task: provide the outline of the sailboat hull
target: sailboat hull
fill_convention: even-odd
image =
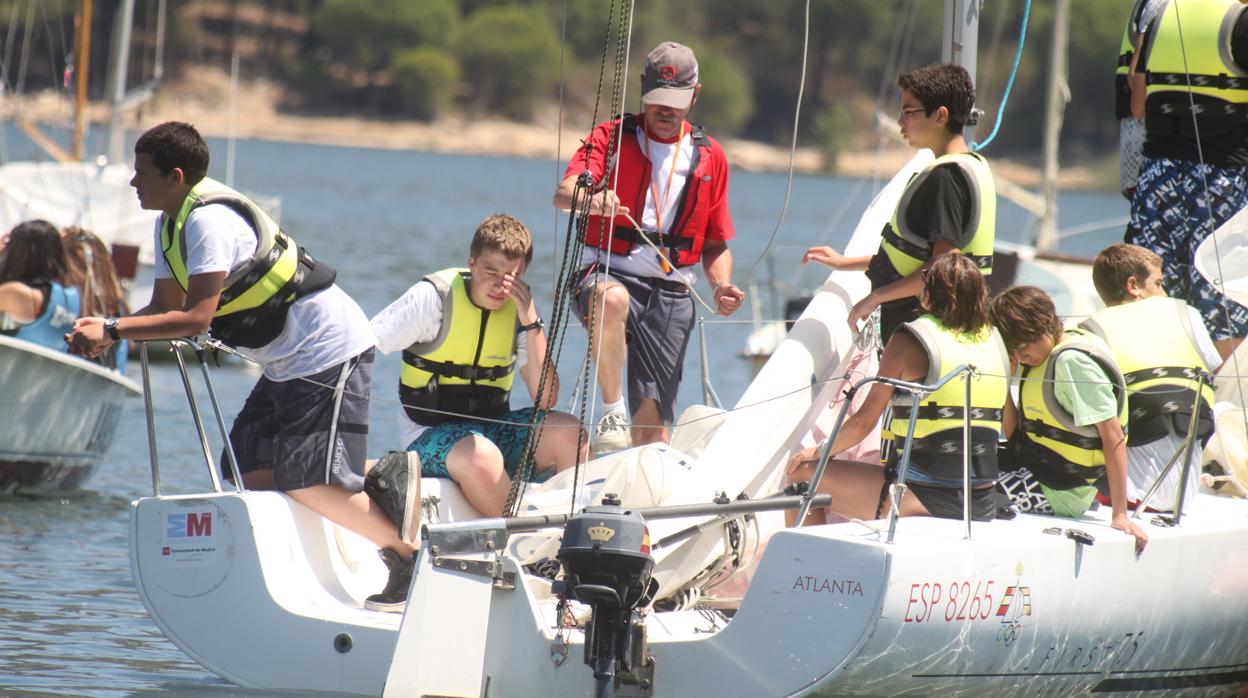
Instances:
[[[76,489],[85,481],[111,444],[125,399],[140,394],[139,386],[118,373],[64,353],[11,337],[0,336],[0,427],[0,492],[20,492],[26,494],[54,494]]]
[[[1032,516],[975,525],[967,541],[962,522],[923,518],[901,520],[893,545],[861,523],[840,524],[779,532],[772,538],[733,619],[692,611],[650,614],[646,620],[652,696],[757,696],[936,693],[986,695],[1021,689],[1030,695],[1184,689],[1194,694],[1220,694],[1248,678],[1248,586],[1248,505],[1201,495],[1179,528],[1148,527],[1152,542],[1138,558],[1131,538],[1109,527],[1101,512],[1076,520]],[[498,559],[521,583],[505,589],[478,575],[433,565],[428,554],[420,559],[407,617],[365,611],[361,600],[384,582],[384,572],[366,541],[342,532],[280,494],[252,492],[142,499],[134,503],[131,560],[141,599],[160,629],[193,659],[228,680],[245,687],[368,695],[475,695],[530,696],[581,696],[592,688],[591,671],[582,663],[583,631],[556,628],[555,602],[545,581],[528,576],[510,555]],[[1094,543],[1081,543],[1065,534],[1069,528],[1088,534]]]

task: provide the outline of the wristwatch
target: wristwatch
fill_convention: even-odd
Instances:
[[[520,326],[517,330],[518,333],[525,332],[531,330],[544,328],[543,320],[539,317],[532,323]]]
[[[103,327],[106,334],[115,342],[120,340],[118,329],[118,318],[109,318],[103,323]]]

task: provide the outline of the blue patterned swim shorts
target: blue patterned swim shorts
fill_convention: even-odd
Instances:
[[[1131,223],[1126,242],[1151,249],[1162,258],[1163,282],[1168,294],[1198,309],[1212,338],[1216,340],[1245,336],[1248,332],[1248,309],[1224,296],[1197,271],[1194,262],[1197,247],[1218,227],[1248,204],[1248,166],[1218,167],[1175,159],[1145,159],[1141,170],[1131,210]]]
[[[496,421],[450,421],[427,429],[410,444],[406,450],[416,452],[420,459],[422,476],[450,478],[446,465],[446,459],[450,451],[460,440],[473,435],[484,437],[494,443],[502,453],[507,474],[514,477],[516,470],[521,464],[534,409],[530,407],[508,412]],[[538,421],[545,417],[545,412],[538,414]]]

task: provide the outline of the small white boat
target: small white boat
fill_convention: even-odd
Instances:
[[[140,394],[140,386],[115,371],[66,353],[0,334],[0,433],[0,492],[20,492],[26,494],[53,494],[75,489],[83,483],[109,448],[121,414],[124,400]]]
[[[986,524],[922,518],[784,529],[781,515],[762,501],[778,492],[787,456],[813,429],[846,382],[811,379],[841,375],[856,355],[846,324],[847,310],[868,290],[861,274],[833,272],[733,410],[676,428],[671,448],[647,445],[587,463],[574,492],[571,470],[527,490],[525,519],[478,519],[450,480],[425,479],[420,486],[427,530],[404,615],[365,611],[362,599],[382,586],[386,574],[368,542],[327,522],[280,493],[223,491],[173,496],[144,497],[131,505],[131,564],[139,595],[153,621],[170,640],[206,669],[242,687],[374,696],[766,696],[953,692],[997,695],[1010,690],[1055,694],[1185,689],[1217,693],[1248,679],[1248,502],[1198,495],[1177,526],[1150,528],[1150,546],[1136,558],[1131,538],[1110,528],[1104,510],[1075,520],[1023,515]],[[615,492],[625,508],[646,511],[654,584],[642,594],[658,601],[616,615],[573,599],[541,571],[560,554],[560,516]],[[920,155],[877,196],[850,245],[870,249],[908,176],[931,157]],[[604,545],[619,531],[592,514],[584,531]],[[615,652],[614,676],[599,670],[605,646]],[[726,503],[740,493],[749,503]]]

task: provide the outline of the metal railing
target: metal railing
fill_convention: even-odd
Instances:
[[[856,382],[850,390],[853,394],[869,383],[881,383],[910,393],[912,401],[905,442],[898,469],[897,480],[889,489],[891,502],[886,543],[893,543],[902,498],[905,492],[909,465],[921,399],[941,388],[960,375],[965,375],[965,406],[963,424],[963,516],[965,527],[965,539],[971,539],[971,418],[971,377],[976,370],[973,366],[964,364],[957,367],[941,378],[934,384],[928,385],[879,376],[866,377]],[[803,522],[812,504],[809,498],[816,492],[830,459],[832,447],[840,431],[852,400],[846,400],[842,406],[830,435],[822,444],[817,465],[804,501],[798,513],[797,522]]]
[[[1140,501],[1131,517],[1138,519],[1162,484],[1172,472],[1179,457],[1183,457],[1172,516],[1157,516],[1151,522],[1161,526],[1178,526],[1181,522],[1183,506],[1185,502],[1188,480],[1192,466],[1194,446],[1196,441],[1203,390],[1212,380],[1207,372],[1200,371],[1197,380],[1191,415],[1187,432],[1179,447]]]
[[[204,457],[215,492],[224,492],[221,479],[212,455],[212,449],[193,388],[182,349],[186,348],[192,351],[200,366],[205,386],[224,445],[223,451],[233,476],[235,491],[244,492],[243,481],[221,408],[216,396],[208,367],[207,348],[216,340],[208,340],[202,343],[192,339],[174,339],[168,341],[175,358],[183,384]],[[149,341],[140,341],[139,346],[153,491],[154,496],[161,495],[155,416],[153,406],[149,368]]]

